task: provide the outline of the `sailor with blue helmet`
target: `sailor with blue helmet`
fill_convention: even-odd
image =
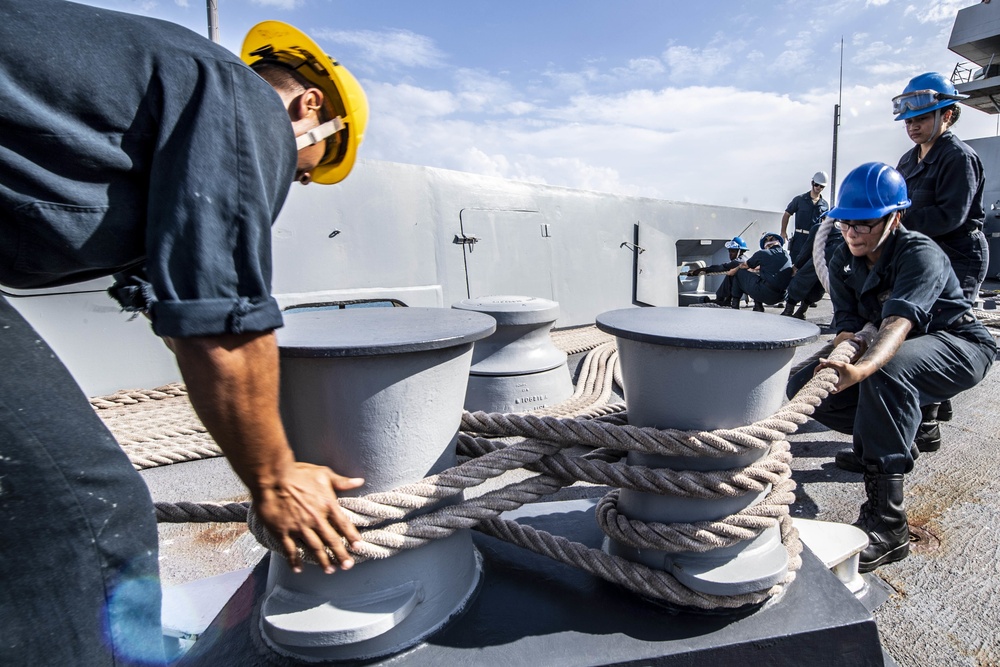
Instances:
[[[759,244],[761,249],[749,258],[743,265],[729,270],[726,274],[733,277],[730,307],[738,310],[740,299],[746,294],[755,301],[753,311],[764,312],[764,304],[775,304],[784,301],[788,285],[792,277],[792,263],[788,253],[784,249],[784,240],[781,234],[776,232],[764,232],[760,238]]]
[[[959,93],[953,84],[941,74],[929,71],[910,80],[903,92],[892,100],[895,120],[904,122],[908,136],[916,145],[900,158],[896,168],[905,178],[912,205],[903,216],[903,224],[909,229],[921,232],[934,239],[949,258],[964,293],[973,303],[977,299],[979,289],[986,276],[989,260],[988,242],[982,231],[984,223],[983,193],[985,181],[982,163],[974,150],[955,136],[951,130],[961,114],[961,107],[957,102],[968,97]],[[947,401],[941,406],[927,406],[917,442],[925,452],[939,449],[941,440],[938,419],[950,420],[951,404]]]
[[[992,336],[972,314],[970,300],[963,293],[946,255],[928,236],[900,226],[901,212],[911,205],[903,176],[887,164],[872,162],[854,169],[843,182],[837,206],[829,212],[846,241],[829,261],[830,291],[834,309],[835,345],[851,338],[861,346],[851,362],[820,360],[802,369],[790,380],[787,394],[794,395],[819,368],[834,367],[841,376],[829,397],[816,408],[813,418],[836,431],[853,435],[853,449],[837,453],[837,466],[864,473],[866,496],[855,525],[868,533],[869,545],[861,552],[859,569],[864,572],[908,556],[909,536],[903,499],[904,475],[912,470],[917,453],[912,444],[921,420],[921,406],[945,399],[979,384],[989,369],[998,350]],[[870,338],[862,332],[867,322],[877,326],[877,333]]]
[[[952,83],[939,73],[925,73],[912,79],[901,94],[893,99],[895,120],[904,122],[909,137],[916,145],[900,158],[897,169],[905,178],[912,205],[903,216],[903,222],[908,229],[921,232],[934,239],[948,255],[964,292],[971,301],[976,299],[979,287],[985,278],[988,262],[988,246],[982,230],[984,224],[983,193],[985,180],[982,164],[976,152],[953,134],[951,128],[958,120],[962,109],[956,102],[969,96],[959,94]]]
[[[720,264],[703,267],[693,267],[689,269],[687,275],[694,276],[701,274],[712,274],[725,273],[744,264],[747,258],[748,246],[742,237],[736,236],[724,244],[729,254],[729,261]],[[715,303],[722,306],[728,306],[731,299],[732,279],[731,275],[726,275],[716,291]]]

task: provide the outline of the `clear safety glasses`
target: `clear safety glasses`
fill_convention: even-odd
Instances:
[[[833,226],[838,230],[845,234],[850,230],[857,234],[867,234],[880,224],[886,221],[886,217],[875,221],[871,221],[870,224],[852,224],[838,220],[834,221]]]
[[[933,106],[941,100],[960,100],[964,97],[942,93],[930,89],[905,93],[892,98],[893,108],[893,114],[899,114],[909,111],[919,111]]]

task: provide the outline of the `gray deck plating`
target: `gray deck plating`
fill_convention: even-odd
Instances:
[[[732,614],[675,613],[583,572],[478,533],[474,540],[484,557],[484,575],[480,593],[465,612],[428,641],[400,655],[380,660],[336,664],[432,667],[459,665],[578,667],[589,665],[745,665],[751,656],[777,667],[883,665],[877,630],[869,611],[808,551],[798,577],[779,602],[765,607]],[[273,654],[261,644],[255,628],[267,570],[261,565],[177,667],[228,665],[280,667],[302,664]],[[591,510],[579,511],[579,502],[542,503],[534,517],[519,520],[595,547],[602,540]]]

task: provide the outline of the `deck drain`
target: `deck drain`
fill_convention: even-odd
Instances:
[[[940,539],[924,528],[911,524],[909,525],[910,539],[910,551],[916,553],[926,553],[936,550],[940,545]]]

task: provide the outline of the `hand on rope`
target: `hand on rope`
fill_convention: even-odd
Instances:
[[[346,547],[348,542],[355,547],[361,546],[360,534],[340,509],[336,497],[337,492],[358,488],[364,484],[363,479],[342,477],[326,467],[296,461],[282,478],[273,485],[263,487],[255,500],[254,511],[274,536],[293,571],[300,572],[302,568],[301,546],[305,546],[326,573],[334,573],[334,562],[342,569],[349,569],[355,564]]]
[[[837,393],[859,383],[872,375],[894,355],[912,328],[912,322],[906,318],[892,316],[885,319],[877,332],[871,323],[867,324],[863,330],[857,333],[843,332],[836,337],[835,342],[848,343],[852,352],[847,358],[829,359],[820,358],[815,370],[816,373],[829,368],[837,372],[837,379],[829,393]]]

